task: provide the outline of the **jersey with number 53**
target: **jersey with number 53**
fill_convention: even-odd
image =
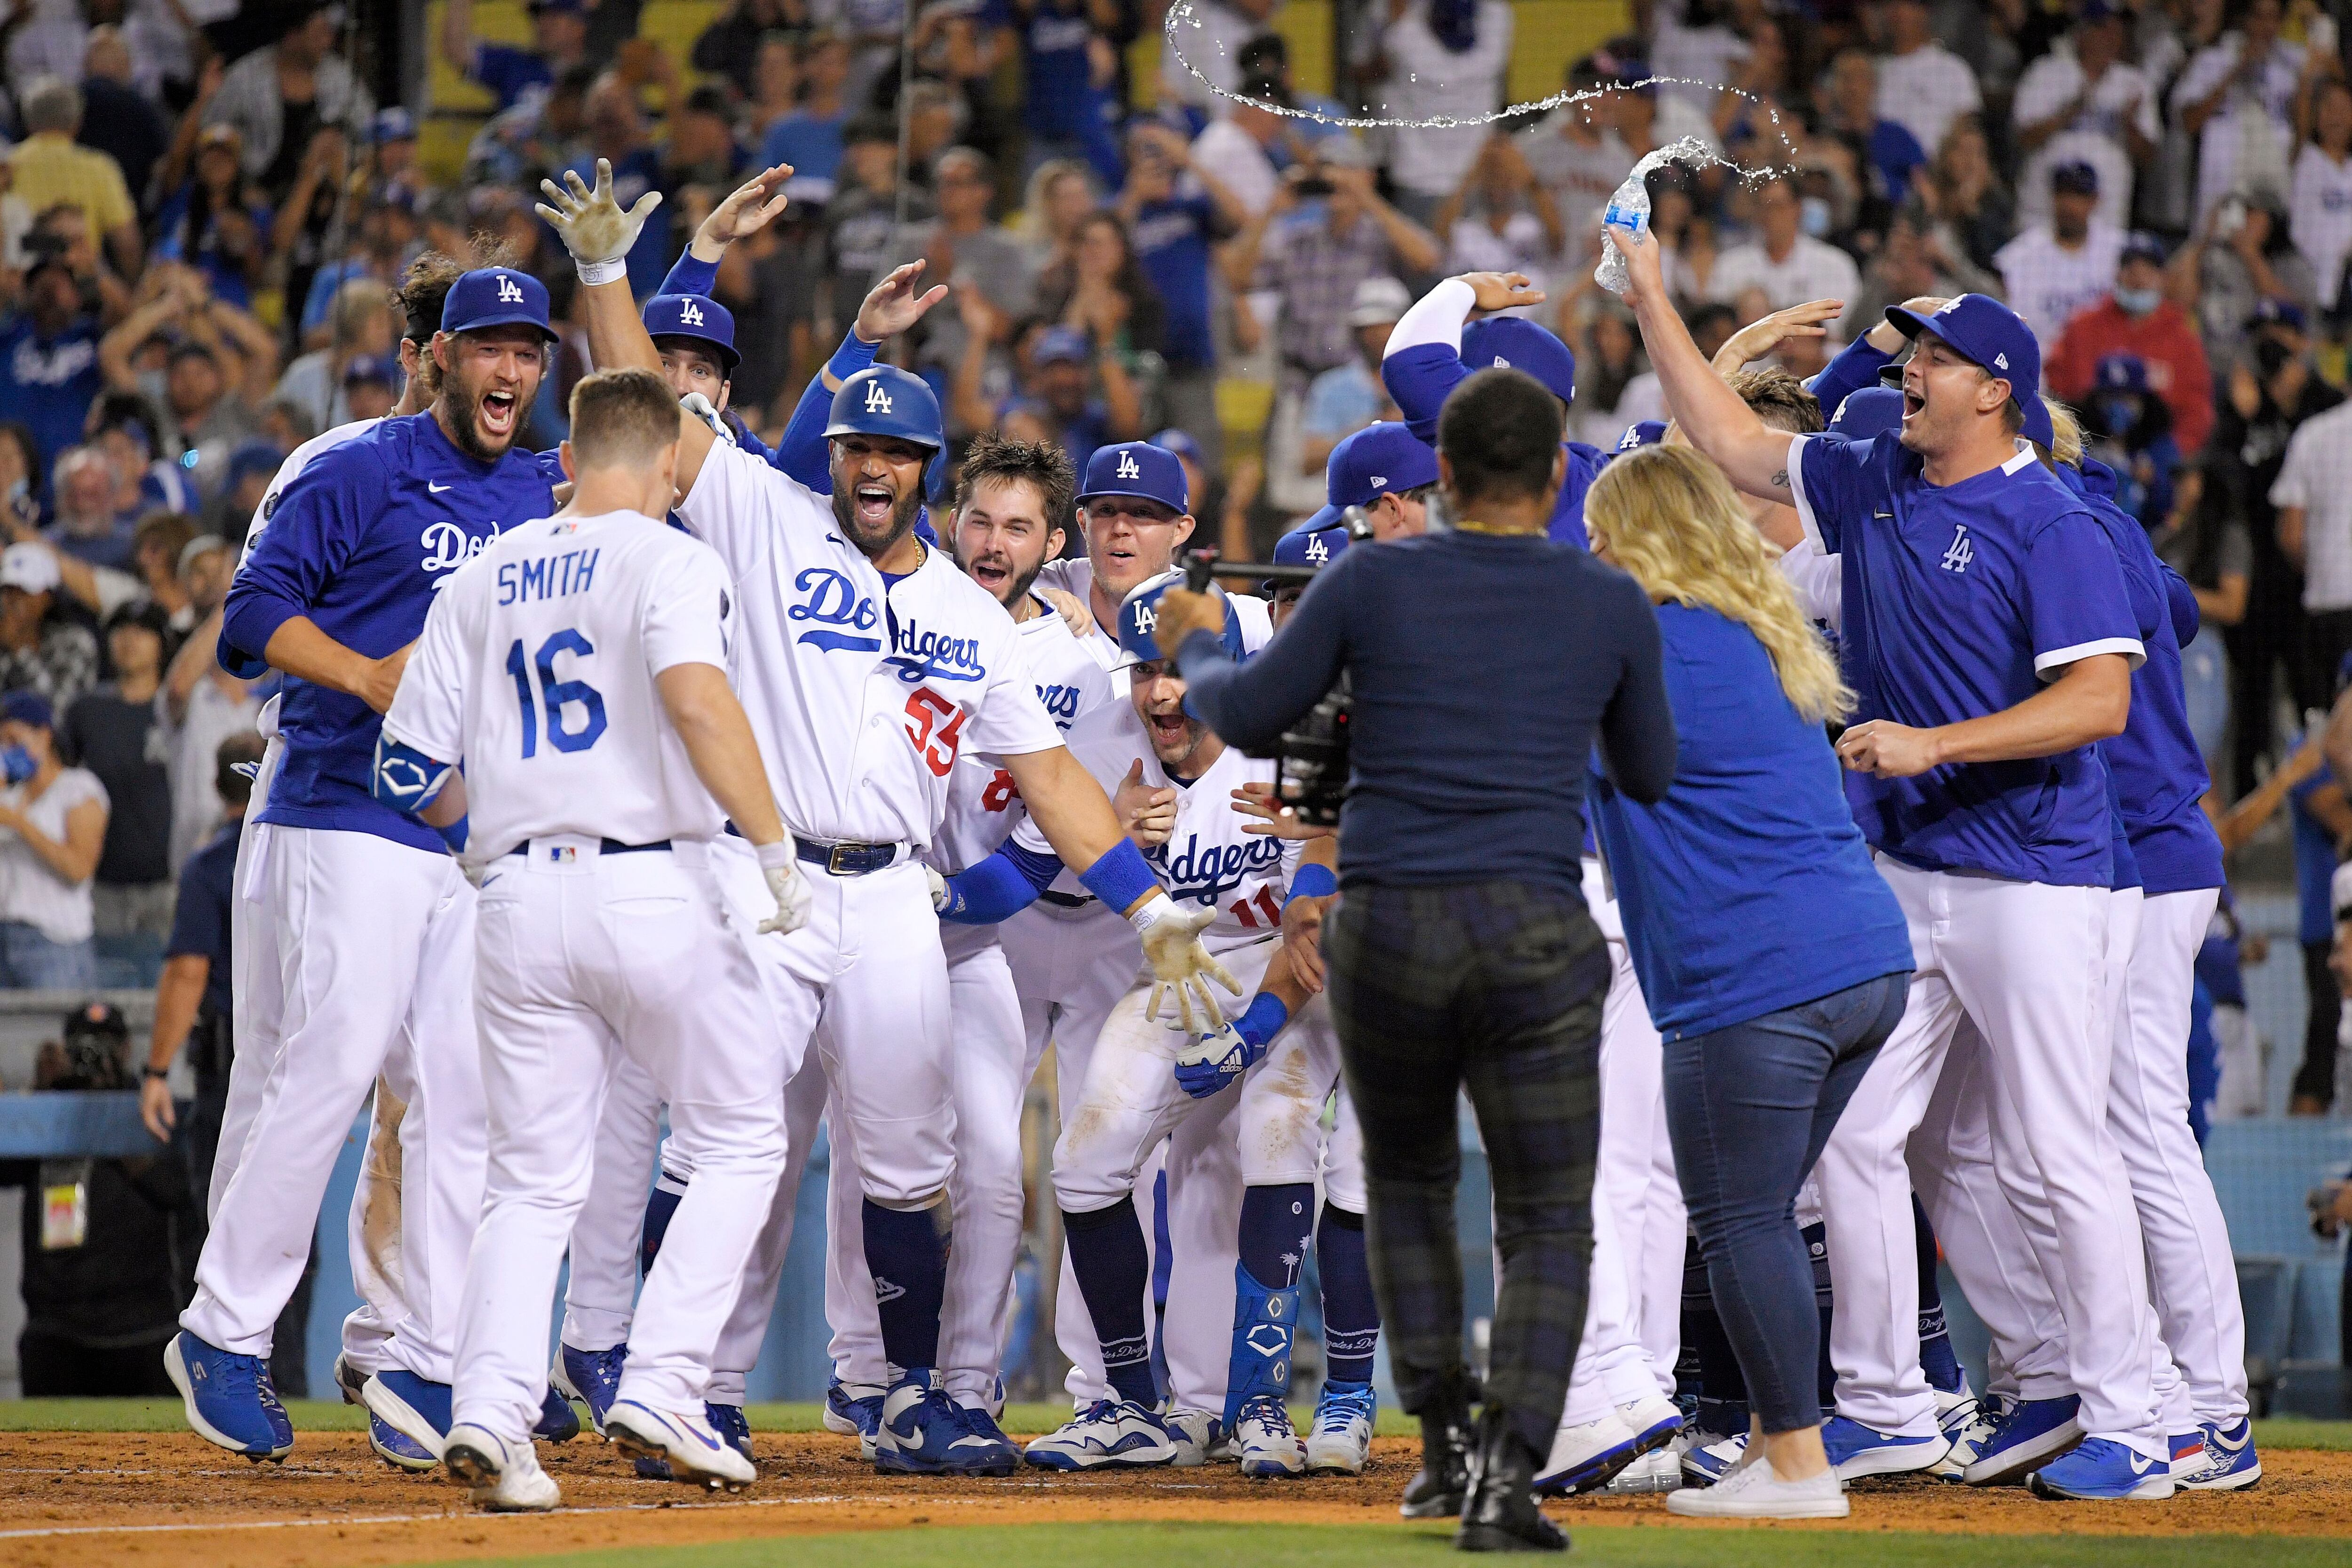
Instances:
[[[465,763],[470,832],[465,858],[484,864],[537,836],[576,833],[631,844],[709,838],[719,831],[723,816],[694,771],[660,698],[656,678],[673,667],[698,662],[726,670],[736,614],[726,568],[710,548],[656,521],[625,511],[538,521],[509,531],[455,575],[436,600],[384,723],[385,734],[436,761]]]
[[[742,621],[736,682],[789,829],[814,840],[931,845],[942,820],[958,757],[967,751],[1013,756],[1054,749],[1063,742],[1015,648],[1016,626],[1000,604],[933,549],[916,570],[887,582],[838,529],[829,501],[757,458],[715,444],[677,510],[683,521],[720,554],[738,590]]]

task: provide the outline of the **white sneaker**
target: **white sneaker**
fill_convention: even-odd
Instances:
[[[1670,1446],[1656,1449],[1636,1459],[1608,1482],[1603,1490],[1610,1495],[1637,1495],[1677,1490],[1684,1485],[1679,1454]]]
[[[1169,1465],[1176,1458],[1177,1444],[1165,1421],[1154,1412],[1136,1403],[1104,1399],[1079,1412],[1055,1431],[1030,1441],[1024,1453],[1027,1464],[1043,1468],[1069,1471]]]
[[[1700,1432],[1692,1434],[1686,1445],[1682,1446],[1680,1465],[1685,1486],[1701,1488],[1715,1485],[1745,1462],[1749,1433],[1744,1432],[1723,1436]]]
[[[1307,1447],[1295,1433],[1286,1409],[1277,1396],[1263,1394],[1247,1401],[1238,1414],[1234,1429],[1242,1474],[1254,1479],[1272,1479],[1297,1476],[1307,1467]]]
[[[1601,1489],[1640,1455],[1635,1434],[1613,1410],[1592,1422],[1563,1426],[1558,1430],[1547,1458],[1533,1480],[1533,1489],[1539,1495],[1578,1495]]]
[[[1361,1474],[1368,1466],[1377,1414],[1377,1394],[1368,1386],[1338,1389],[1327,1384],[1318,1404],[1313,1426],[1306,1443],[1307,1469],[1314,1474]]]
[[[740,1492],[758,1479],[753,1464],[709,1426],[701,1412],[687,1413],[658,1410],[635,1400],[620,1399],[608,1411],[605,1425],[606,1436],[628,1458],[667,1460],[674,1479],[714,1490]]]
[[[1681,1410],[1671,1401],[1654,1394],[1638,1400],[1618,1405],[1615,1412],[1634,1436],[1639,1449],[1644,1453],[1671,1440],[1683,1427]]]
[[[1213,1461],[1229,1461],[1238,1457],[1233,1436],[1225,1431],[1221,1417],[1205,1412],[1190,1410],[1172,1410],[1163,1418],[1168,1435],[1176,1447],[1171,1464],[1177,1468],[1195,1468]]]
[[[1850,1516],[1850,1503],[1832,1470],[1802,1480],[1784,1481],[1777,1477],[1768,1458],[1759,1454],[1754,1461],[1727,1472],[1722,1480],[1709,1488],[1679,1489],[1667,1498],[1667,1511],[1684,1517],[1787,1519],[1844,1518]]]
[[[562,1500],[558,1487],[538,1465],[533,1446],[528,1440],[510,1446],[477,1424],[463,1423],[453,1426],[446,1440],[443,1461],[452,1477],[468,1485],[470,1502],[491,1511],[547,1511],[556,1509]]]

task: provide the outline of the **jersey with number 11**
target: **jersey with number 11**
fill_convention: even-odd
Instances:
[[[452,577],[434,604],[383,727],[391,737],[438,761],[465,763],[470,825],[467,858],[484,863],[538,836],[572,833],[633,844],[712,837],[723,816],[698,778],[663,704],[656,678],[675,666],[698,662],[726,671],[736,609],[727,571],[711,548],[634,511],[542,520],[510,530]]]

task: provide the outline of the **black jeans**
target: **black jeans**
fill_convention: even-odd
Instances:
[[[2339,1025],[2342,1005],[2340,987],[2329,967],[2330,942],[2301,943],[2308,1003],[2303,1058],[2292,1083],[2292,1095],[2315,1099],[2323,1110],[2332,1105],[2336,1086]]]
[[[1512,1429],[1539,1457],[1549,1450],[1585,1317],[1591,1239],[1591,1194],[1598,1131],[1597,1034],[1611,967],[1602,937],[1577,890],[1500,880],[1440,887],[1354,887],[1345,891],[1326,923],[1330,998],[1348,1085],[1365,1140],[1370,1260],[1402,1406],[1410,1414],[1463,1374],[1463,1273],[1454,1206],[1460,1171],[1457,1095],[1467,1089],[1489,1163],[1502,1278],[1492,1331],[1486,1404],[1507,1410]]]

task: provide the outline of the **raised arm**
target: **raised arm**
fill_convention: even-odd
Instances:
[[[1547,296],[1523,273],[1466,273],[1443,281],[1410,307],[1391,332],[1381,369],[1383,384],[1417,438],[1433,443],[1437,416],[1447,395],[1469,373],[1459,359],[1463,326],[1472,310],[1494,310],[1543,303]]]

